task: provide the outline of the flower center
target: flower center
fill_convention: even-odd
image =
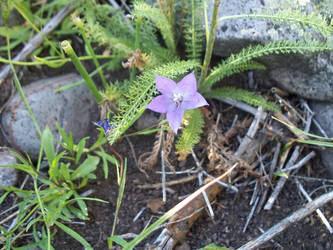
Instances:
[[[183,97],[181,93],[174,93],[173,96],[173,100],[176,104],[177,108],[179,108],[183,100]]]

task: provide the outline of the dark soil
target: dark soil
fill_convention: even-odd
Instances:
[[[215,216],[214,221],[206,213],[194,224],[186,240],[187,249],[198,249],[210,243],[232,248],[236,248],[261,235],[259,228],[266,230],[302,206],[305,202],[298,193],[295,184],[291,179],[284,188],[272,210],[268,211],[262,211],[253,217],[245,233],[242,231],[251,208],[249,204],[254,185],[249,185],[237,194],[221,191],[213,205]],[[160,183],[160,176],[150,171],[148,180],[136,167],[127,142],[124,141],[114,147],[119,153],[128,158],[128,167],[126,187],[124,198],[118,218],[116,233],[118,235],[129,233],[139,233],[154,220],[180,201],[179,197],[190,194],[198,188],[197,181],[173,186],[174,194],[168,194],[167,204],[161,206],[157,213],[153,213],[147,206],[147,202],[156,199],[161,199],[161,190],[143,190],[138,188],[137,184]],[[106,200],[108,204],[96,202],[88,202],[90,219],[85,225],[71,225],[71,227],[89,241],[95,249],[107,249],[107,239],[110,235],[114,217],[118,188],[114,175],[105,181],[101,170],[97,181],[90,184],[88,188],[95,190],[94,197]],[[278,243],[285,249],[333,249],[333,239],[315,213],[300,222],[295,224],[270,242],[264,245],[262,249],[279,249]],[[59,231],[53,241],[54,249],[82,249],[79,243],[75,242],[63,232]],[[153,144],[153,137],[144,136],[131,138],[136,151],[136,156],[151,149]],[[311,167],[312,176],[326,178],[328,175],[317,160]],[[333,201],[322,208],[322,210],[328,219],[333,223]],[[305,188],[309,193],[323,184],[320,182],[302,182]],[[154,233],[136,249],[144,249],[147,243],[152,243],[160,231]],[[133,222],[133,219],[142,208],[146,208],[137,221]],[[194,163],[189,161],[184,168],[191,168]],[[321,190],[315,193],[314,197],[318,196],[325,191]],[[299,175],[308,176],[301,171]]]

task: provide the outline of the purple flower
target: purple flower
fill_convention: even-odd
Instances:
[[[112,126],[110,126],[108,118],[104,118],[104,123],[103,121],[99,121],[95,123],[97,125],[103,128],[107,137],[108,137],[110,132],[111,132],[112,128]]]
[[[201,94],[197,92],[197,83],[193,72],[184,77],[179,83],[176,83],[172,80],[168,78],[156,75],[155,77],[156,81],[156,86],[157,90],[163,94],[156,97],[148,104],[147,108],[160,113],[166,113],[167,119],[170,126],[175,133],[176,133],[181,124],[182,118],[185,110],[194,109],[208,104],[207,102]]]

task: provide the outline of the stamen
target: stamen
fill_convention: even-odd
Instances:
[[[181,93],[174,93],[173,96],[173,100],[176,104],[177,108],[179,108],[183,100],[183,97]]]

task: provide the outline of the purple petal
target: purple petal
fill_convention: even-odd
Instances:
[[[184,109],[180,108],[176,108],[172,110],[169,110],[167,113],[167,119],[170,126],[173,131],[177,134],[177,130],[178,130],[181,124],[183,115],[184,113]]]
[[[156,97],[147,105],[146,109],[147,108],[150,109],[156,112],[162,113],[166,113],[168,111],[169,103],[170,105],[170,100],[164,95],[160,95]]]
[[[197,91],[197,84],[194,72],[191,72],[182,79],[177,85],[177,89],[176,91],[183,94],[184,98],[188,98],[186,97],[191,96]]]
[[[155,74],[155,78],[156,86],[157,90],[163,94],[168,95],[168,96],[172,95],[173,90],[175,89],[177,85],[176,84],[174,81],[168,78],[156,75]]]
[[[205,99],[200,93],[196,92],[194,95],[186,99],[184,99],[181,105],[181,108],[185,109],[183,110],[188,110],[197,108],[202,106],[209,105]]]

